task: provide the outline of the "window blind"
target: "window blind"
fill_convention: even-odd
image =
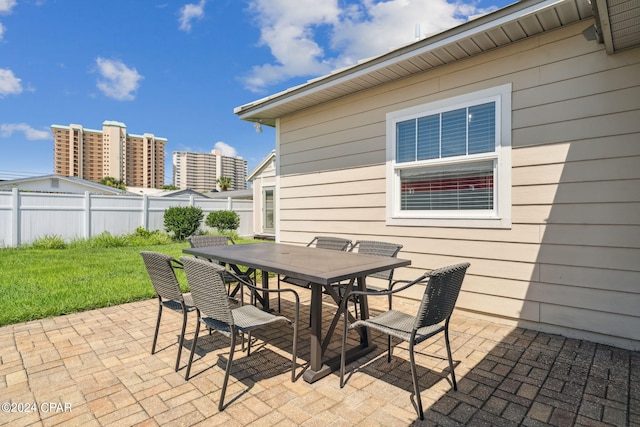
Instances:
[[[446,165],[404,170],[400,171],[401,192],[400,197],[401,210],[492,210],[494,206],[494,160],[452,165]]]
[[[467,155],[495,151],[495,101],[483,104],[467,107],[403,121],[396,123],[396,162],[400,163]]]

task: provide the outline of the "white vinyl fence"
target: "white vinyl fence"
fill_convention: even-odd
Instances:
[[[115,235],[132,233],[141,226],[148,230],[164,230],[164,211],[170,207],[177,206],[196,206],[203,210],[205,219],[210,212],[221,210],[234,210],[240,218],[239,236],[253,236],[253,202],[247,200],[165,197],[141,196],[143,197],[98,195],[87,193],[82,195],[21,192],[14,188],[11,192],[0,190],[0,247],[17,247],[23,244],[27,244],[46,236],[58,236],[68,240],[79,238],[89,238],[105,232]],[[203,222],[202,229],[209,229]]]

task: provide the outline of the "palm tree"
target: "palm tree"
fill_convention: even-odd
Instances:
[[[221,191],[227,191],[232,185],[232,179],[228,177],[224,177],[222,176],[216,180],[220,187]]]
[[[126,186],[124,182],[122,181],[109,176],[105,176],[107,177],[102,178],[100,182],[100,184],[106,185],[115,188],[125,191],[126,191]]]

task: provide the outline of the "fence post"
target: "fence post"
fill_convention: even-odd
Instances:
[[[12,199],[11,228],[12,232],[11,239],[11,247],[18,247],[20,243],[20,197],[18,188],[13,187],[12,192]]]
[[[232,199],[231,197],[227,197],[227,210],[231,211],[232,209],[233,211],[233,204]]]
[[[88,240],[91,236],[91,195],[89,191],[85,191],[84,196],[84,224],[83,237]]]
[[[142,218],[142,227],[146,230],[148,230],[149,214],[149,204],[148,195],[144,194],[143,193],[142,204],[143,202],[142,213],[143,217]]]

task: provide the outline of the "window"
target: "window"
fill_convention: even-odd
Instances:
[[[387,225],[471,227],[488,228],[509,228],[511,224],[511,162],[510,158],[511,138],[511,84],[497,87],[406,109],[387,114]]]

